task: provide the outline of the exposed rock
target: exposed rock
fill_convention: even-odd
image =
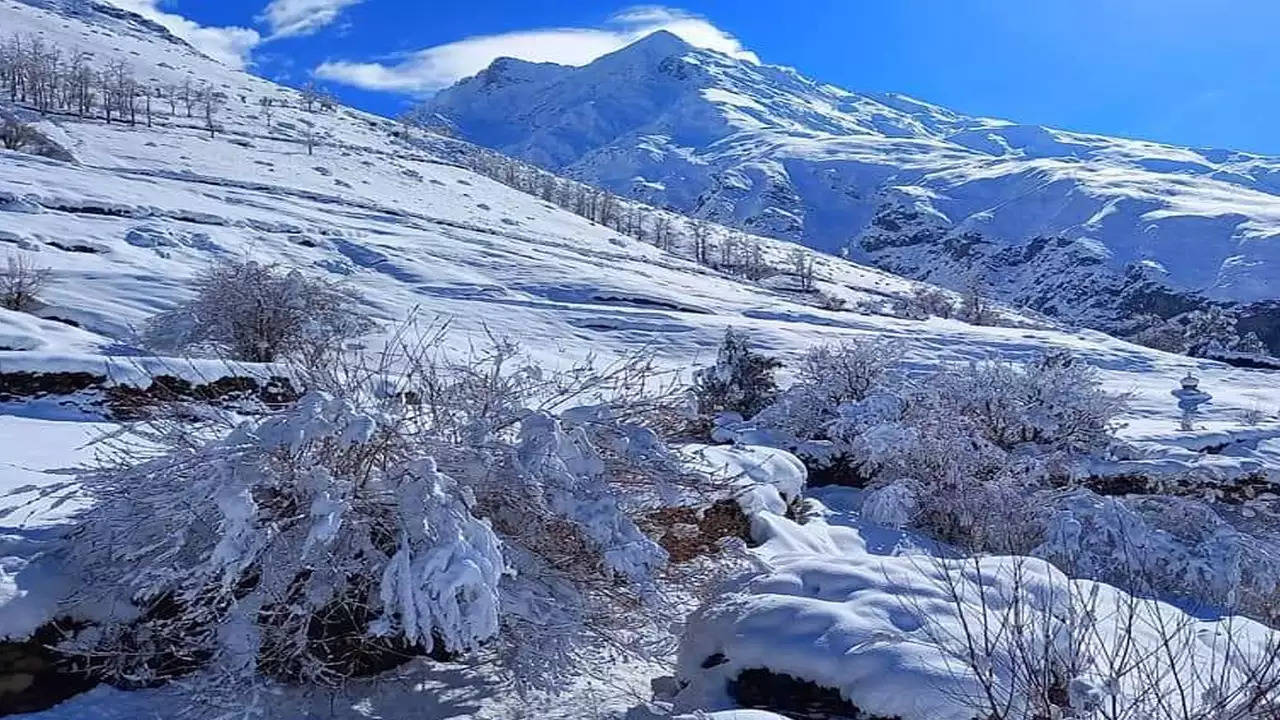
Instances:
[[[41,711],[97,686],[98,682],[72,661],[50,648],[62,637],[57,625],[50,624],[41,628],[30,638],[20,641],[0,641],[0,716]]]
[[[729,695],[743,708],[766,710],[778,713],[797,720],[897,720],[892,718],[867,714],[847,700],[837,690],[820,686],[812,682],[760,668],[743,670],[727,687]]]
[[[149,409],[168,403],[194,401],[223,404],[237,402],[259,402],[267,406],[279,406],[296,400],[300,395],[286,377],[271,377],[264,382],[252,377],[224,377],[205,383],[196,383],[170,375],[155,375],[146,388],[123,384],[111,384],[106,376],[85,372],[18,372],[0,372],[0,402],[11,402],[48,397],[93,395],[87,399],[89,404],[103,407],[113,417],[120,419],[135,419],[146,415]]]

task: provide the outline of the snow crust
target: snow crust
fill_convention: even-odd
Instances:
[[[747,331],[758,349],[792,364],[811,345],[880,336],[896,338],[908,373],[987,358],[1021,362],[1052,349],[1068,349],[1097,368],[1107,389],[1133,395],[1121,434],[1134,450],[1110,469],[1232,474],[1280,468],[1280,427],[1271,419],[1247,426],[1243,413],[1280,408],[1275,374],[1176,356],[1024,316],[1023,327],[982,327],[936,318],[921,321],[820,309],[784,288],[743,282],[640,243],[473,173],[456,163],[466,144],[439,138],[411,146],[392,137],[390,121],[344,108],[316,115],[297,108],[297,92],[219,65],[138,21],[95,13],[72,17],[56,13],[53,3],[0,0],[0,27],[132,62],[140,76],[163,83],[205,76],[230,97],[214,139],[196,121],[163,113],[153,129],[50,116],[38,125],[74,157],[71,163],[0,150],[0,253],[22,252],[53,271],[44,306],[34,315],[0,312],[0,372],[89,372],[140,385],[157,372],[205,381],[227,374],[227,363],[145,357],[133,339],[143,320],[189,297],[188,279],[218,258],[247,256],[341,279],[364,295],[363,312],[384,325],[368,342],[376,348],[409,313],[452,322],[449,342],[460,348],[488,332],[521,340],[536,360],[557,367],[592,353],[608,358],[650,349],[661,367],[681,370],[711,361],[727,325]],[[762,65],[749,77],[720,57],[694,53],[677,63],[652,50],[643,60],[667,66],[660,85],[677,103],[653,127],[601,135],[614,145],[588,154],[569,169],[595,181],[638,177],[679,208],[715,178],[707,216],[785,238],[809,238],[869,221],[876,194],[849,195],[850,187],[879,187],[950,223],[968,220],[987,229],[1077,232],[1118,257],[1146,257],[1186,283],[1209,284],[1224,297],[1257,297],[1274,292],[1273,250],[1280,171],[1273,160],[1223,151],[1197,151],[970,119],[900,96],[858,96]],[[927,602],[930,574],[894,549],[929,547],[927,542],[861,519],[854,498],[820,493],[826,515],[801,527],[780,516],[803,482],[803,468],[788,454],[762,447],[687,447],[689,463],[708,473],[738,478],[768,572],[741,594],[708,612],[682,659],[681,674],[696,681],[682,701],[691,709],[723,707],[727,674],[759,659],[805,673],[831,661],[851,674],[831,679],[837,688],[876,670],[903,682],[882,694],[848,686],[862,704],[955,711],[924,689],[942,668],[935,657],[898,648],[916,617],[899,612],[883,571]],[[63,591],[56,568],[42,563],[42,543],[70,512],[89,502],[61,469],[92,460],[94,434],[116,428],[53,402],[29,401],[0,404],[0,636],[21,636],[50,617]],[[342,717],[395,716],[406,707],[461,714],[440,697],[478,679],[455,669],[396,687],[353,689]],[[836,257],[817,261],[821,288],[849,300],[906,297],[919,284]],[[42,717],[163,717],[173,706],[173,689],[128,694],[100,688]],[[1189,370],[1214,397],[1190,432],[1178,431],[1179,412],[1169,392]],[[1193,236],[1213,258],[1249,246],[1245,263],[1206,280],[1181,265]],[[554,462],[590,462],[571,453],[572,428],[559,427],[529,440],[555,449]],[[623,86],[642,93],[648,85],[614,82],[625,55],[583,95]],[[715,646],[731,649],[732,664],[706,672],[696,667]],[[482,109],[527,107],[533,96],[495,94]],[[268,129],[258,110],[262,96],[286,100]],[[653,668],[627,668],[619,683],[643,688]],[[313,120],[321,144],[308,156],[298,128]],[[565,73],[539,66],[522,93]],[[838,662],[816,652],[838,639],[851,654]],[[479,702],[495,718],[519,712],[489,697]],[[1046,592],[1066,582],[1046,567],[1037,581]],[[875,518],[890,522],[901,499],[885,498]],[[719,720],[765,720],[764,712],[713,714]],[[681,73],[712,94],[682,95]],[[764,240],[766,252],[784,258],[790,243]],[[767,83],[788,89],[776,99],[758,97]],[[1149,236],[1129,233],[1139,220],[1156,229]],[[271,373],[274,368],[236,366],[236,373]],[[318,529],[328,510],[314,507]],[[992,559],[996,578],[1006,560]]]

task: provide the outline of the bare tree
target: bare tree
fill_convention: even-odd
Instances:
[[[193,109],[198,102],[198,92],[194,85],[193,80],[189,77],[185,77],[182,83],[177,89],[180,93],[185,106],[187,118],[193,117]]]
[[[799,282],[801,292],[812,292],[815,286],[814,282],[815,276],[815,259],[813,253],[802,248],[797,247],[791,250],[789,257],[793,271]]]
[[[307,119],[303,119],[303,132],[308,155],[313,155],[313,151],[315,143],[315,127],[313,121]]]
[[[273,107],[275,102],[274,98],[268,96],[264,96],[259,99],[259,104],[262,114],[265,118],[266,126],[268,130],[271,128],[273,111]]]
[[[313,80],[309,81],[300,89],[301,99],[308,112],[313,112],[315,105],[321,101],[324,92]]]
[[[708,224],[697,220],[692,220],[689,224],[690,233],[692,237],[694,260],[699,264],[706,265],[710,263],[710,251],[711,229]]]
[[[39,295],[47,283],[51,273],[49,268],[38,267],[22,254],[8,256],[5,270],[0,273],[0,306],[14,311],[25,312],[35,309],[39,304]]]
[[[88,54],[83,52],[76,52],[71,55],[70,65],[67,70],[66,84],[69,90],[69,99],[68,106],[73,107],[76,113],[81,117],[92,114],[95,97],[93,90],[94,84],[94,73],[88,62]]]
[[[976,279],[969,282],[962,296],[960,307],[956,315],[959,319],[974,325],[996,325],[1000,317],[988,299],[981,285]]]
[[[211,138],[215,137],[217,126],[215,121],[217,113],[221,108],[224,102],[224,96],[206,83],[199,91],[199,99],[204,112],[204,117],[206,126]]]
[[[652,236],[654,245],[669,252],[673,246],[672,241],[673,237],[671,220],[666,214],[658,213],[653,224]]]

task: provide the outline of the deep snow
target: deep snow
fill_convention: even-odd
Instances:
[[[938,318],[922,321],[820,309],[794,292],[745,283],[633,240],[480,176],[451,162],[445,140],[412,147],[393,138],[389,121],[344,108],[314,115],[296,107],[298,93],[217,64],[127,16],[65,16],[44,8],[55,3],[0,0],[0,28],[86,49],[102,60],[124,56],[142,79],[207,78],[229,95],[213,139],[195,118],[171,117],[163,103],[155,128],[32,116],[40,130],[71,152],[73,163],[0,150],[0,253],[23,252],[54,273],[39,317],[0,311],[0,372],[86,370],[123,382],[145,382],[148,364],[206,377],[226,370],[217,364],[188,366],[177,360],[138,359],[133,331],[149,316],[185,298],[191,274],[222,257],[249,256],[343,279],[365,295],[363,310],[389,329],[410,314],[452,322],[451,342],[459,346],[487,331],[519,339],[537,360],[556,366],[592,353],[605,357],[649,349],[669,368],[709,362],[726,326],[746,329],[758,349],[790,360],[812,344],[884,334],[900,339],[908,370],[982,359],[1025,360],[1047,349],[1069,348],[1100,368],[1108,389],[1134,394],[1122,436],[1148,444],[1152,457],[1217,464],[1228,460],[1189,451],[1241,433],[1266,433],[1244,460],[1275,468],[1276,421],[1252,428],[1242,422],[1245,411],[1280,409],[1280,388],[1273,375],[1144,349],[1095,332],[1056,327],[1028,317],[1024,327],[980,327]],[[86,439],[113,426],[80,409],[48,400],[0,404],[0,504],[23,506],[0,517],[0,629],[20,635],[52,611],[46,600],[57,591],[56,569],[19,576],[49,532],[78,503],[87,502],[59,471],[91,458]],[[498,692],[467,688],[477,677],[463,668],[436,672],[411,667],[408,680],[374,682],[345,698],[354,716],[395,716],[395,708],[433,696],[426,716],[513,717],[511,701]],[[647,696],[647,682],[660,668],[621,668],[605,683],[583,680],[558,707],[566,718],[582,707],[624,709]],[[818,273],[823,289],[855,299],[906,295],[917,283],[838,259],[823,258]],[[133,694],[96,690],[43,717],[135,716],[172,707],[170,690]],[[1190,370],[1216,398],[1201,414],[1201,430],[1181,433],[1172,388]],[[939,111],[884,97],[915,132],[941,133]],[[953,173],[969,167],[968,153],[930,140],[903,157],[951,157]],[[303,120],[315,121],[321,144],[308,156],[298,130]],[[266,94],[285,100],[268,129],[256,99]],[[1232,205],[1265,235],[1269,219]],[[909,143],[870,134],[841,143]],[[1250,203],[1264,191],[1253,188],[1229,202]],[[1115,181],[1127,187],[1147,181],[1131,173]],[[29,503],[42,486],[59,494]],[[747,102],[722,95],[719,101],[752,110]],[[1263,159],[1217,160],[1267,167]],[[810,138],[798,145],[820,147],[829,139]],[[782,256],[787,244],[769,241],[772,251]]]

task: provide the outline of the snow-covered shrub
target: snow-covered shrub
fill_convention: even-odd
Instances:
[[[993,720],[1029,720],[1033,718],[1079,718],[1093,720],[1220,720],[1271,720],[1280,714],[1280,646],[1273,630],[1234,615],[1205,622],[1170,605],[1097,582],[1070,580],[1044,562],[1025,557],[975,558],[958,561],[926,559],[919,575],[933,580],[934,588],[903,594],[903,610],[924,620],[919,632],[925,644],[938,651],[949,675],[957,679],[950,697],[961,714]]]
[[[860,401],[865,398],[872,388],[883,379],[898,356],[898,345],[875,337],[859,341],[848,341],[835,345],[820,345],[807,351],[797,367],[797,386],[813,399],[833,406]]]
[[[721,412],[733,412],[748,418],[773,401],[777,391],[775,371],[782,366],[780,361],[752,350],[746,334],[733,328],[728,328],[718,351],[715,365],[696,371],[694,378],[693,391],[699,414],[706,418]]]
[[[939,414],[953,412],[964,416],[984,439],[1007,451],[1028,445],[1055,450],[1081,452],[1100,449],[1110,442],[1115,419],[1124,406],[1124,398],[1102,393],[1095,369],[1063,351],[1042,356],[1023,366],[994,362],[972,364],[962,370],[939,373],[930,383],[934,391],[925,397],[940,403]]]
[[[1216,306],[1211,306],[1205,309],[1193,311],[1180,318],[1184,331],[1184,335],[1188,354],[1194,357],[1201,357],[1215,351],[1234,349],[1240,339],[1236,327],[1237,318],[1233,314]]]
[[[10,118],[0,121],[0,146],[8,150],[21,150],[29,146],[34,146],[40,142],[41,136],[37,130],[30,125],[15,119]]]
[[[845,298],[823,291],[818,291],[816,301],[819,308],[831,311],[845,311],[848,307],[848,302]]]
[[[47,268],[38,267],[28,258],[20,254],[8,256],[4,270],[0,270],[0,306],[10,310],[25,312],[35,309],[40,303],[39,295],[47,284],[51,271]]]
[[[1280,588],[1280,556],[1269,542],[1231,526],[1211,505],[1195,499],[1158,495],[1118,497],[1104,497],[1083,489],[1073,489],[1043,497],[1042,504],[1051,512],[1041,544],[1033,552],[1048,559],[1069,572],[1119,585],[1137,592],[1179,595],[1273,622],[1279,617],[1275,601]]]
[[[892,305],[894,314],[900,317],[923,320],[931,317],[950,318],[956,313],[956,307],[948,294],[938,289],[929,287],[919,287],[914,290],[910,296],[895,299]]]
[[[1123,407],[1124,399],[1102,392],[1094,369],[1064,353],[1047,354],[1023,366],[989,362],[942,368],[928,375],[911,377],[893,368],[897,354],[892,343],[875,339],[863,343],[821,347],[809,351],[797,367],[797,381],[750,421],[720,428],[720,434],[739,441],[771,444],[796,453],[810,468],[810,483],[832,482],[870,487],[869,510],[887,524],[916,526],[957,544],[1024,552],[1037,545],[1045,517],[1033,494],[1051,481],[1068,475],[1071,462],[1080,456],[1105,450],[1112,440],[1115,418]]]
[[[1269,348],[1255,332],[1250,331],[1242,335],[1239,340],[1232,349],[1236,352],[1244,355],[1267,356],[1271,354]]]
[[[359,295],[347,288],[299,272],[252,261],[231,260],[208,267],[193,279],[194,297],[182,305],[151,318],[142,334],[147,344],[157,350],[211,352],[250,362],[270,362],[289,357],[310,364],[341,350],[344,342],[368,333],[374,326],[358,308]]]
[[[1254,332],[1240,333],[1236,316],[1232,311],[1216,306],[1209,306],[1205,308],[1190,311],[1166,320],[1152,316],[1145,316],[1134,323],[1138,329],[1128,336],[1131,341],[1160,350],[1199,357],[1219,358],[1224,355],[1269,356],[1270,352],[1265,343]]]
[[[814,347],[805,353],[796,369],[796,382],[740,429],[726,428],[728,436],[754,444],[766,444],[797,453],[813,471],[842,461],[842,453],[849,451],[833,437],[833,425],[844,418],[847,412],[862,413],[869,422],[877,422],[865,413],[892,412],[893,408],[882,408],[877,402],[891,398],[882,393],[866,408],[854,408],[879,384],[891,389],[901,386],[902,378],[890,372],[896,356],[896,344],[876,337],[869,337],[861,340]],[[739,430],[746,430],[748,435],[757,437],[742,436]]]
[[[645,610],[667,556],[632,520],[677,494],[692,477],[643,420],[673,399],[641,358],[600,367],[588,362],[554,373],[532,366],[507,342],[459,359],[429,345],[367,362],[330,365],[308,378],[308,393],[294,405],[255,421],[214,414],[200,427],[158,420],[132,431],[143,442],[128,448],[121,463],[88,473],[81,480],[100,502],[84,512],[63,550],[79,591],[66,613],[98,622],[72,639],[66,651],[85,655],[102,678],[122,684],[144,684],[203,668],[227,688],[264,679],[327,686],[394,666],[415,655],[486,652],[503,659],[520,680],[547,683],[577,657],[585,636],[621,647],[643,647],[643,638],[623,633],[659,618]]]
[[[1127,336],[1131,342],[1155,349],[1178,354],[1184,354],[1188,348],[1183,328],[1174,323],[1155,316],[1147,316],[1134,322],[1140,329]]]

